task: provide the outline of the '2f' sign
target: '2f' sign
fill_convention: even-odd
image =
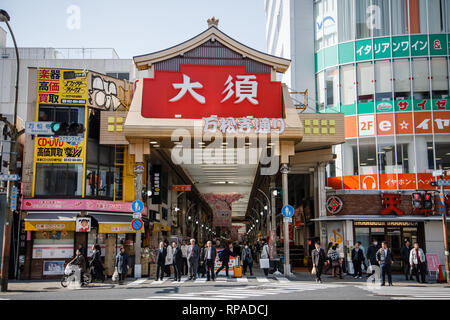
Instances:
[[[71,5],[67,8],[66,13],[70,16],[68,16],[66,21],[66,25],[69,30],[79,30],[81,25],[81,10],[79,6],[75,5]]]

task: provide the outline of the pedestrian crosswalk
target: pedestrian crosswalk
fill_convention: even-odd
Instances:
[[[182,293],[158,294],[154,294],[147,297],[127,299],[128,300],[219,300],[242,299],[260,299],[266,296],[274,296],[282,294],[290,294],[298,292],[317,290],[323,290],[333,288],[339,288],[343,285],[331,284],[322,284],[299,282],[290,281],[286,279],[288,282],[279,282],[272,281],[259,285],[251,285],[243,287],[239,286],[215,290],[201,291]]]
[[[391,286],[386,287],[376,286],[365,286],[364,289],[371,292],[376,296],[381,296],[390,298],[396,300],[450,300],[450,288],[443,287],[407,286]]]

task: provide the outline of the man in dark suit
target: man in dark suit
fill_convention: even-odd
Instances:
[[[364,255],[359,242],[355,243],[355,248],[352,249],[351,258],[352,256],[352,261],[354,268],[354,277],[357,278],[362,278],[362,271],[361,266],[364,260]]]
[[[203,260],[204,258],[204,264],[206,268],[207,274],[207,281],[213,280],[214,281],[215,279],[214,268],[216,256],[216,250],[215,246],[213,246],[211,241],[208,241],[204,250],[204,255]]]
[[[219,259],[222,263],[221,267],[216,271],[216,278],[218,274],[222,269],[225,269],[227,279],[228,277],[229,279],[229,273],[228,268],[229,270],[229,264],[230,256],[236,257],[236,254],[233,249],[233,245],[231,242],[228,247],[227,247],[219,253]]]
[[[391,250],[387,247],[387,242],[383,240],[382,245],[382,246],[378,251],[376,255],[376,258],[379,265],[381,269],[382,281],[381,286],[385,286],[385,276],[387,272],[388,278],[389,286],[392,286],[392,265],[394,261],[393,258]]]
[[[373,266],[371,265],[377,266],[378,264],[376,257],[376,255],[380,247],[377,240],[375,239],[374,239],[372,244],[368,247],[367,254],[367,258],[369,262],[369,266]],[[375,270],[372,268],[370,268],[371,272],[371,274],[368,274],[368,278],[369,277],[375,273]],[[366,271],[369,272],[369,269]]]
[[[322,283],[321,276],[324,264],[326,260],[326,256],[324,250],[320,247],[320,243],[316,241],[315,245],[315,249],[312,250],[312,263],[316,270],[316,282],[321,283]]]
[[[157,266],[156,273],[156,280],[160,279],[161,281],[163,280],[165,264],[167,252],[167,250],[164,244],[164,242],[160,242],[159,247],[159,248],[156,253],[156,268]]]
[[[193,280],[192,279],[196,280],[197,278],[197,273],[199,258],[200,251],[198,246],[196,245],[195,240],[196,239],[191,239],[190,241],[190,245],[188,248],[187,255],[189,267],[189,280]]]
[[[173,252],[173,260],[172,258],[173,263],[174,273],[174,280],[180,282],[181,280],[181,276],[183,272],[183,260],[181,248],[176,245],[178,244],[174,241],[172,244]]]
[[[400,252],[401,257],[403,264],[404,269],[404,273],[406,280],[414,280],[410,271],[411,267],[409,259],[411,250],[412,250],[412,246],[411,246],[409,241],[407,239],[405,243]]]

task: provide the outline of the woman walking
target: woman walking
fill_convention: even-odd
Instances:
[[[241,256],[243,263],[243,275],[246,275],[247,265],[249,268],[251,277],[253,274],[252,270],[253,262],[252,251],[250,247],[246,244],[243,250],[242,251],[242,256]]]
[[[128,271],[128,256],[125,250],[124,246],[121,246],[120,251],[117,255],[115,265],[117,269],[119,276],[119,284],[123,284],[124,281],[126,277],[126,275]]]
[[[90,264],[90,268],[93,280],[100,280],[104,283],[105,277],[103,273],[104,269],[101,262],[101,249],[100,245],[97,244],[92,246],[92,250],[93,252],[91,258]]]
[[[337,280],[337,273],[339,273],[340,280],[341,279],[343,279],[342,272],[340,264],[340,260],[338,251],[336,250],[337,248],[337,244],[336,244],[332,246],[328,252],[328,257],[330,258],[332,267],[332,274],[334,279]]]

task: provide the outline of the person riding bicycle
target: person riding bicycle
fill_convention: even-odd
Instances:
[[[75,258],[69,263],[78,266],[80,269],[80,277],[79,281],[81,285],[82,284],[82,280],[86,271],[86,262],[85,258],[81,252],[80,248],[76,250],[76,254]]]

